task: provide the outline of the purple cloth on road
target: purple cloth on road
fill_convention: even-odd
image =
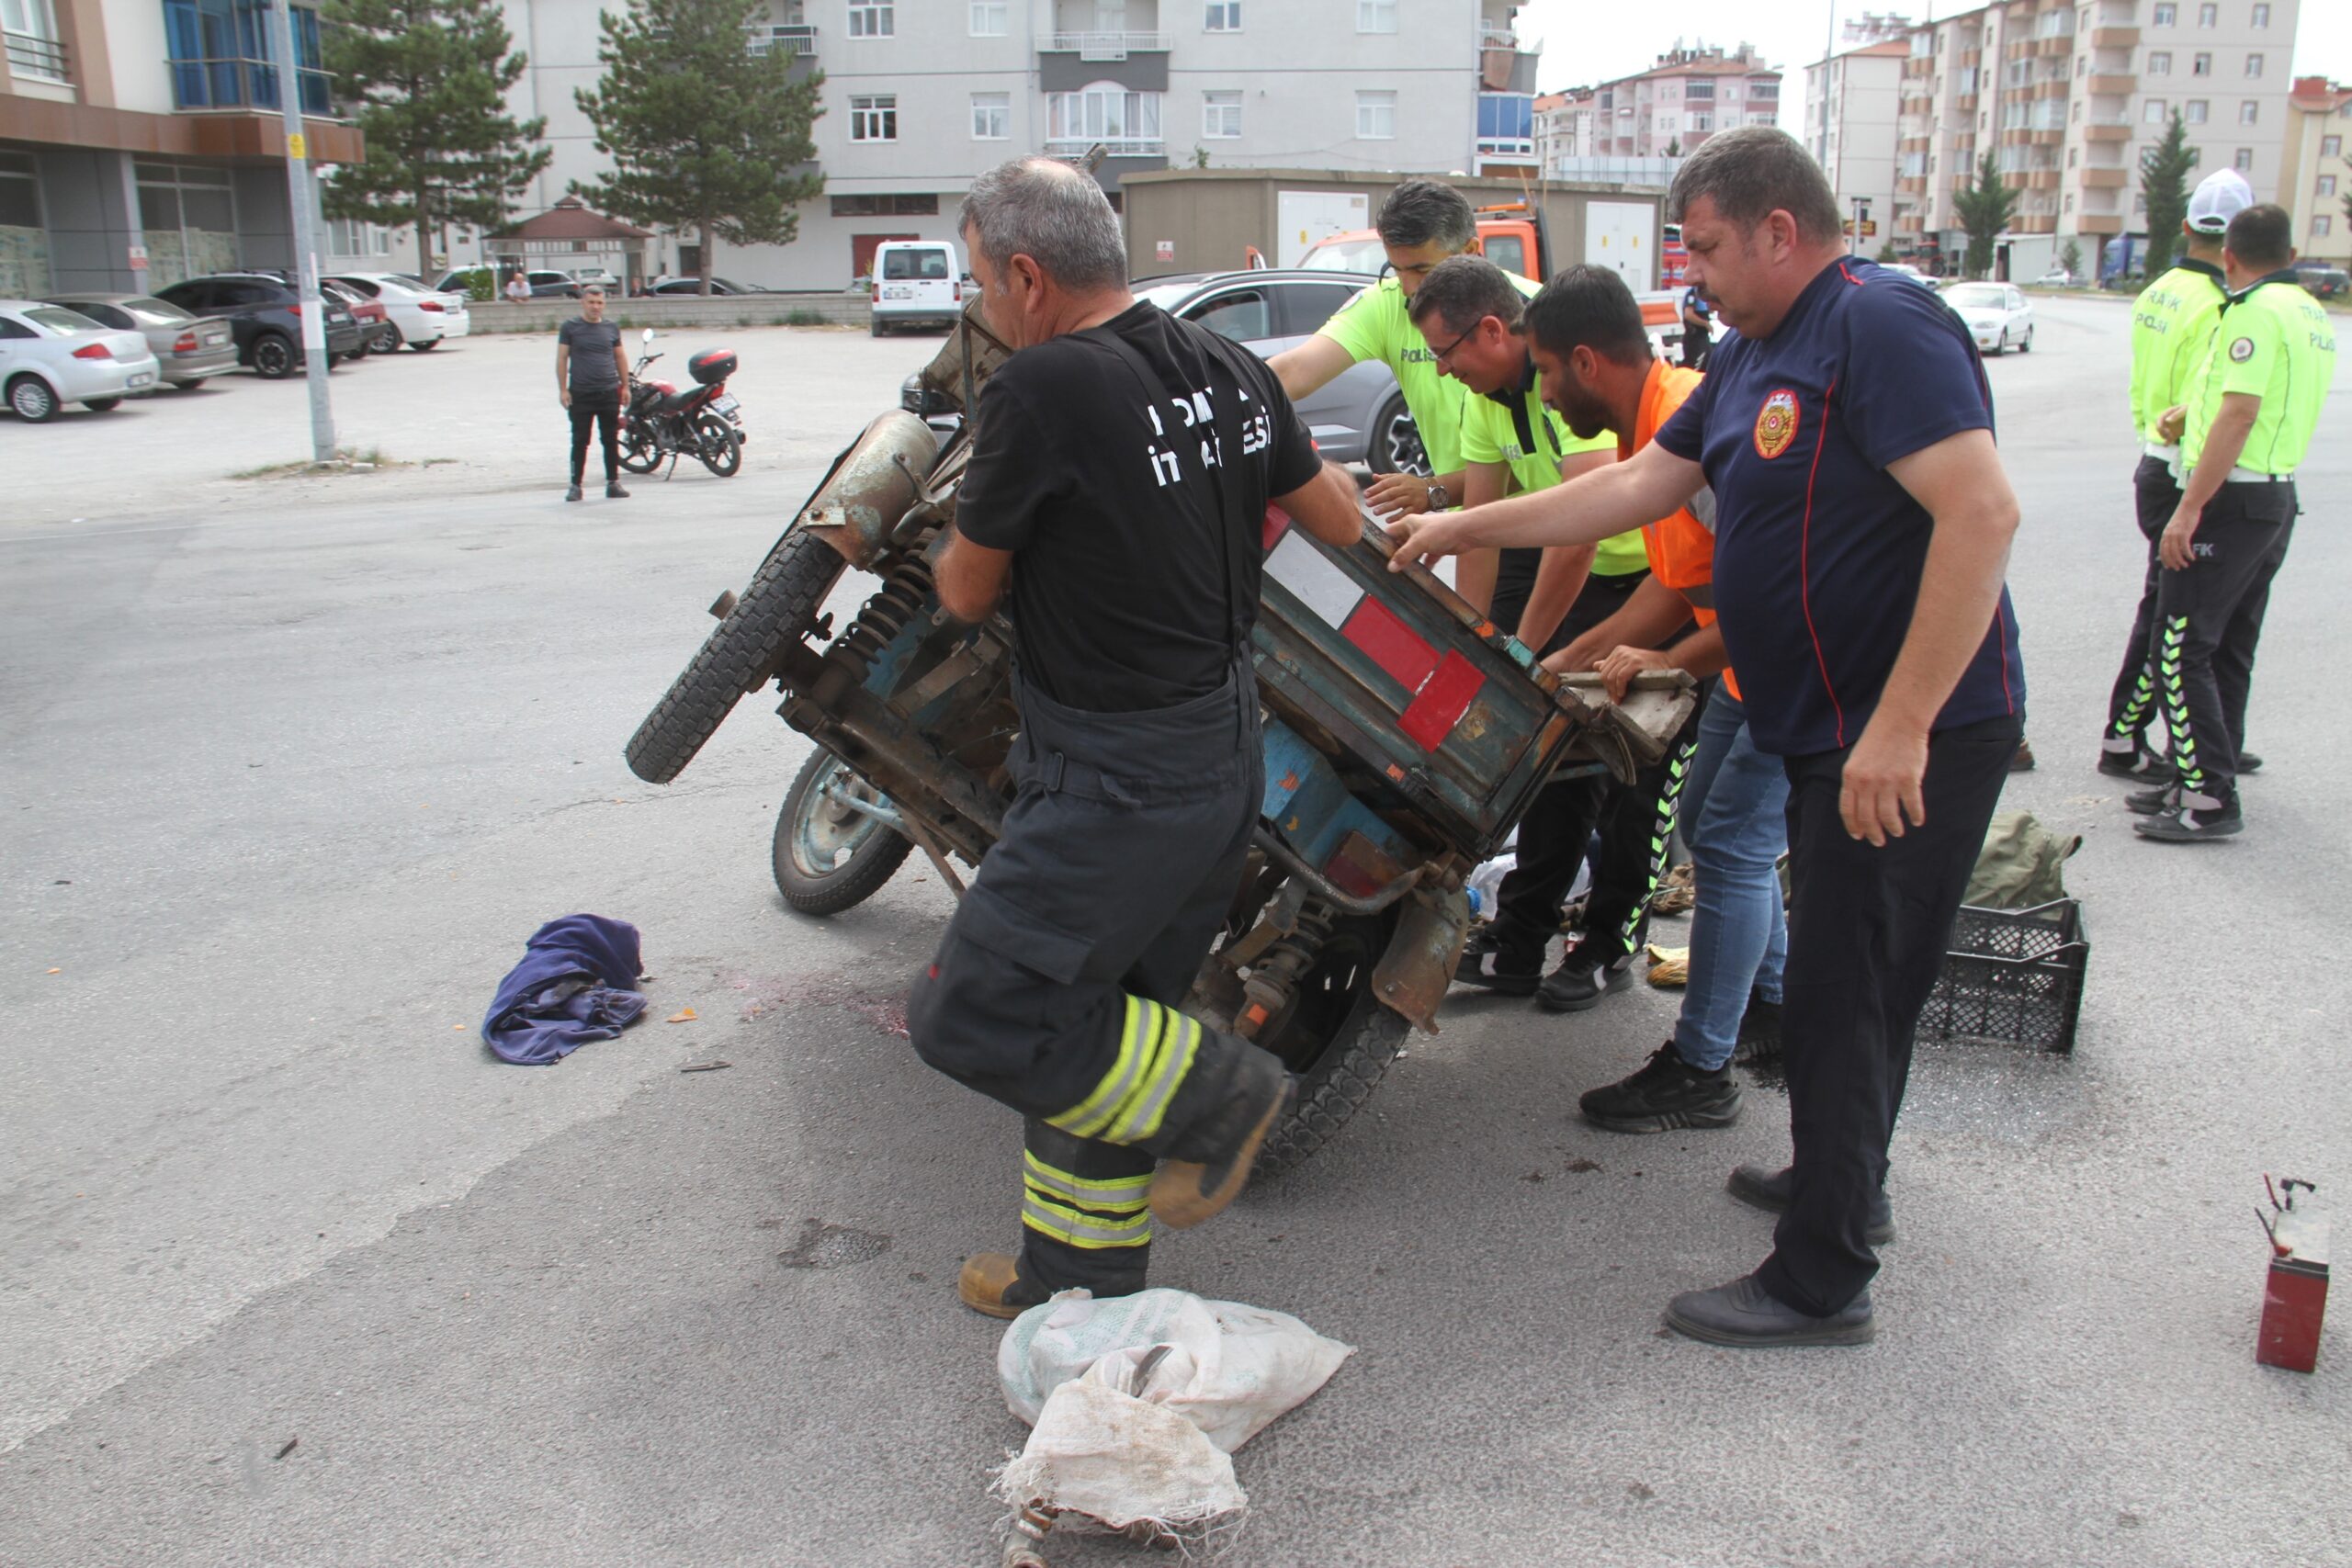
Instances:
[[[518,1065],[551,1065],[586,1043],[616,1037],[643,1014],[648,999],[635,988],[640,975],[639,932],[628,922],[582,913],[548,921],[529,939],[525,958],[503,978],[481,1028],[483,1041],[501,1060]]]

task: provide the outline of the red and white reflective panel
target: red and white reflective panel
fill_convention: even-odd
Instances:
[[[1269,549],[1265,571],[1312,613],[1368,657],[1378,669],[1402,687],[1408,696],[1398,721],[1405,733],[1425,750],[1435,750],[1454,728],[1485,683],[1478,668],[1458,651],[1441,651],[1326,556],[1305,533],[1290,530],[1288,517],[1273,508],[1267,515],[1264,537]]]

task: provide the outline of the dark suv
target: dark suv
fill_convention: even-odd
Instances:
[[[267,274],[220,274],[189,279],[156,291],[156,296],[196,315],[225,318],[231,322],[239,362],[264,378],[282,378],[297,373],[304,365],[299,290],[291,284]],[[323,299],[325,335],[329,361],[356,355],[364,344],[364,330],[342,301]]]
[[[2298,267],[2297,276],[2302,287],[2316,298],[2324,300],[2342,298],[2352,291],[2352,274],[2342,268],[2325,265]]]

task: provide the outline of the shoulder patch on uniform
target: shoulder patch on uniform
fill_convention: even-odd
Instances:
[[[1758,455],[1767,459],[1776,458],[1787,449],[1796,435],[1800,422],[1800,405],[1795,391],[1781,388],[1770,393],[1761,405],[1753,431],[1753,445]]]
[[[2255,344],[2251,337],[2240,337],[2232,343],[2228,351],[2229,358],[2233,362],[2243,363],[2252,357],[2255,351]]]

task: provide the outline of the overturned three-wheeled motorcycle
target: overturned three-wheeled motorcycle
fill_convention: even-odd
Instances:
[[[1266,575],[1252,649],[1262,713],[1267,784],[1260,824],[1225,926],[1193,985],[1185,1009],[1273,1051],[1300,1080],[1295,1112],[1268,1142],[1259,1169],[1283,1169],[1321,1147],[1366,1100],[1414,1026],[1431,1032],[1472,919],[1463,885],[1552,778],[1606,768],[1624,778],[1660,755],[1695,702],[1688,676],[1655,671],[1612,703],[1590,678],[1558,678],[1426,570],[1390,571],[1388,537],[1367,514],[1362,538],[1343,549],[1318,542],[1274,512],[1265,525]],[[719,623],[628,745],[629,767],[649,783],[675,779],[741,697],[775,682],[783,720],[818,743],[784,802],[773,840],[774,874],[788,906],[807,915],[835,915],[872,895],[919,848],[960,895],[956,861],[976,867],[995,839],[1012,790],[1004,761],[1021,721],[1010,694],[1012,629],[1001,615],[967,626],[940,609],[931,573],[971,447],[967,425],[945,438],[922,418],[897,410],[876,418],[834,464],[745,588],[711,606]],[[967,415],[1006,349],[969,313],[922,376],[931,406]],[[837,630],[823,607],[849,569],[880,579],[854,620]]]

